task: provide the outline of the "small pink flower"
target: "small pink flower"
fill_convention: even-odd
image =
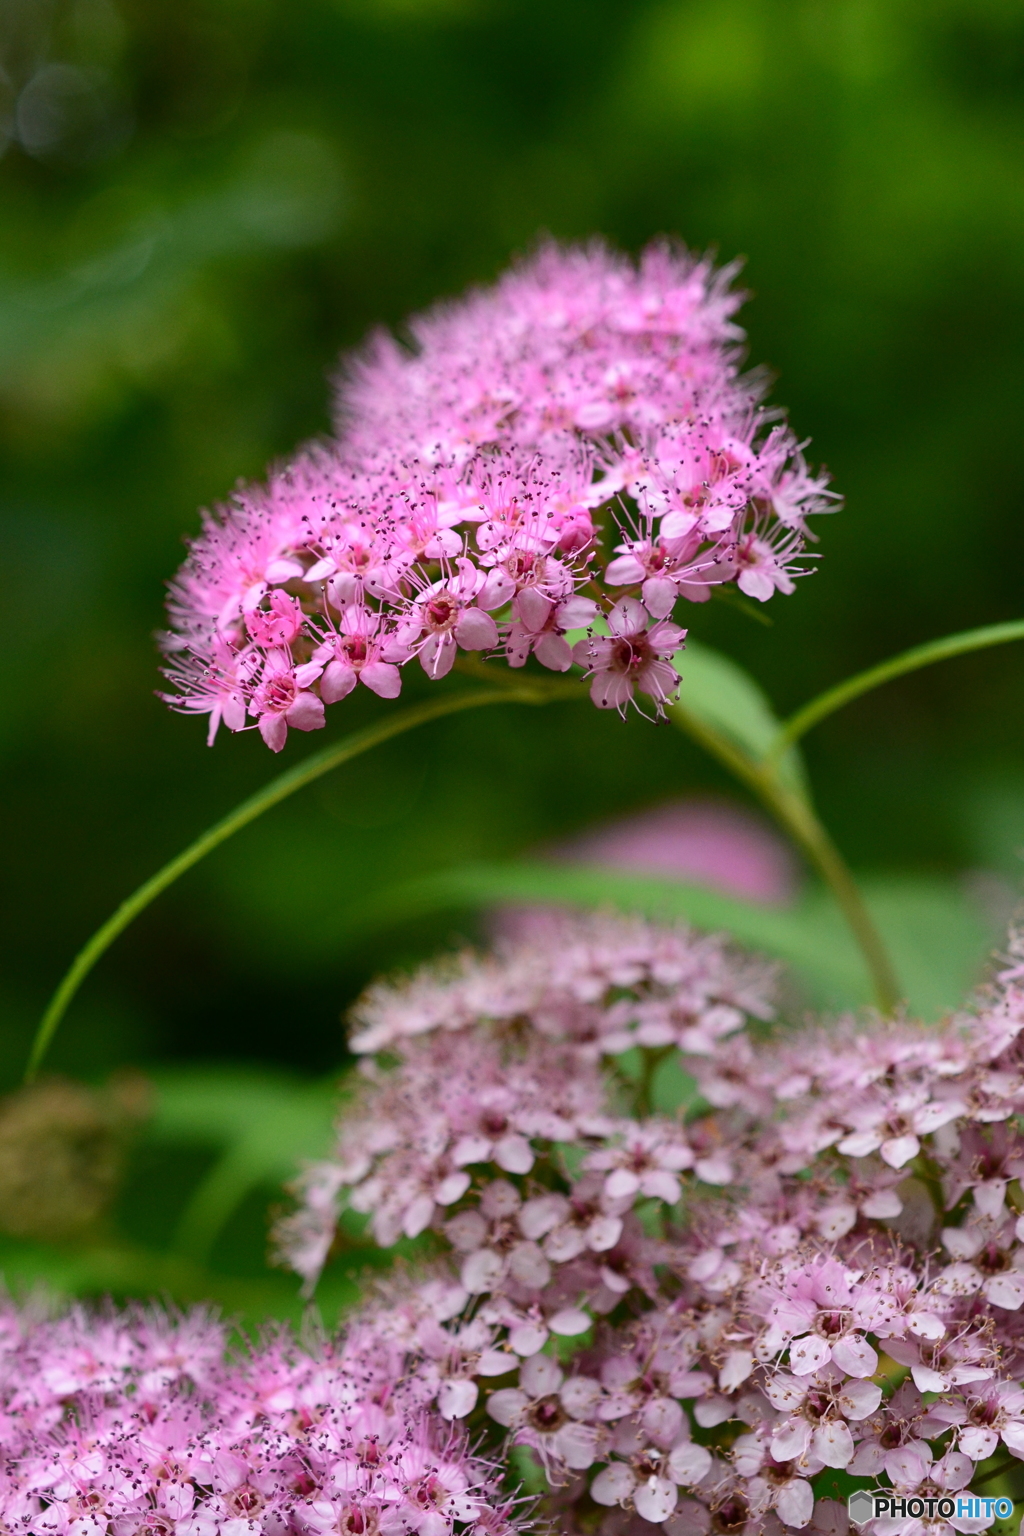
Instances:
[[[360,682],[384,699],[396,698],[401,691],[401,675],[395,659],[405,659],[407,652],[382,636],[382,616],[362,605],[352,604],[342,610],[335,635],[321,645],[314,654],[314,659],[325,667],[320,686],[321,699],[328,704],[341,700]]]
[[[632,700],[636,688],[653,699],[659,712],[676,692],[680,680],[670,660],[683,647],[686,631],[664,619],[649,627],[649,614],[636,599],[622,598],[608,615],[609,637],[592,637],[579,641],[574,649],[574,659],[586,668],[592,677],[590,695],[599,708],[614,708],[623,711]]]
[[[396,636],[397,642],[419,656],[422,668],[435,679],[448,674],[454,662],[457,648],[471,651],[488,649],[498,643],[499,636],[497,626],[490,614],[475,604],[474,600],[484,581],[483,574],[467,559],[459,558],[457,575],[443,578],[430,585],[414,603],[405,622],[400,624]]]
[[[526,588],[518,594],[513,605],[513,619],[506,642],[506,650],[510,667],[522,667],[532,652],[541,664],[550,670],[565,672],[572,665],[573,651],[565,637],[566,631],[584,628],[594,620],[598,605],[592,600],[574,594],[559,601],[551,601],[536,588]]]
[[[881,1403],[882,1391],[877,1384],[863,1380],[844,1381],[840,1373],[827,1366],[824,1371],[802,1379],[780,1373],[768,1379],[764,1389],[770,1401],[783,1415],[772,1429],[771,1454],[777,1461],[786,1462],[798,1459],[809,1452],[827,1467],[846,1468],[853,1458],[855,1447],[849,1424],[868,1418]]]
[[[247,695],[258,660],[247,650],[238,651],[220,635],[213,641],[211,662],[205,669],[194,655],[177,656],[166,672],[186,689],[180,708],[190,713],[208,713],[210,718],[206,744],[213,745],[221,721],[234,733],[244,728]]]
[[[959,1450],[977,1463],[993,1455],[1001,1439],[1013,1456],[1024,1459],[1024,1392],[1016,1382],[994,1383],[966,1400],[966,1421],[957,1433]]]
[[[789,596],[796,589],[792,577],[804,573],[792,565],[793,556],[801,551],[802,545],[798,535],[791,530],[776,536],[774,544],[754,531],[745,534],[737,543],[733,558],[737,584],[742,592],[760,602],[766,602],[778,591]]]
[[[889,1093],[879,1093],[851,1106],[846,1112],[846,1120],[854,1129],[837,1143],[839,1151],[851,1157],[863,1157],[876,1150],[889,1166],[898,1169],[917,1156],[920,1150],[920,1136],[934,1132],[963,1113],[963,1104],[955,1098],[932,1098],[928,1086],[913,1084]]]
[[[304,731],[321,728],[325,725],[323,703],[316,695],[308,691],[308,684],[321,672],[318,664],[310,664],[296,669],[292,667],[288,652],[272,651],[268,655],[261,681],[254,695],[251,711],[258,719],[259,730],[266,744],[276,753],[284,748],[289,726]]]
[[[603,1436],[601,1429],[581,1421],[587,1414],[590,1399],[580,1395],[579,1378],[566,1378],[555,1360],[538,1353],[525,1361],[519,1372],[519,1388],[502,1389],[491,1394],[486,1403],[487,1414],[496,1422],[512,1431],[514,1443],[527,1445],[537,1451],[546,1466],[583,1470],[591,1466],[598,1457]]]
[[[645,1123],[623,1125],[620,1131],[621,1143],[589,1154],[584,1163],[585,1168],[606,1171],[604,1193],[612,1200],[637,1197],[656,1198],[672,1206],[681,1198],[681,1187],[677,1174],[694,1166],[694,1152],[677,1127],[670,1122],[652,1121]]]
[[[259,645],[272,648],[290,646],[302,630],[305,618],[301,605],[297,599],[280,590],[270,592],[265,606],[252,609],[245,614],[246,628],[252,640]]]

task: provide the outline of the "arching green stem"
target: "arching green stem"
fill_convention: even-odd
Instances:
[[[876,1003],[883,1014],[893,1016],[902,1000],[902,989],[885,945],[868,910],[853,875],[812,808],[808,799],[788,786],[779,775],[776,762],[767,757],[755,759],[694,712],[676,704],[673,714],[688,733],[738,778],[747,784],[794,840],[831,889],[861,951],[872,982]]]
[[[945,637],[913,648],[854,676],[826,691],[800,709],[784,724],[769,753],[770,760],[778,761],[790,747],[817,723],[861,695],[893,679],[936,662],[981,649],[1024,638],[1024,620],[987,626]]]
[[[776,770],[790,747],[814,725],[855,698],[899,676],[941,660],[1024,637],[1024,620],[982,627],[913,648],[832,688],[796,712],[778,733],[768,752],[756,760],[692,712],[677,707],[677,716],[689,733],[753,790],[789,832],[831,888],[865,956],[879,1006],[888,1014],[897,1006],[901,990],[883,943],[849,870],[805,797],[792,791]],[[138,888],[82,948],[52,998],[35,1035],[25,1079],[34,1079],[67,1007],[96,962],[137,915],[181,875],[237,831],[305,785],[382,742],[436,718],[494,702],[544,703],[583,697],[578,686],[551,681],[501,678],[500,684],[483,690],[449,695],[397,714],[309,757],[242,803]],[[464,658],[463,670],[479,675],[484,671]]]
[[[340,765],[390,739],[429,721],[492,703],[514,702],[536,704],[586,697],[578,685],[524,678],[511,685],[453,693],[392,715],[312,755],[274,779],[214,825],[156,873],[125,900],[80,951],[50,1001],[35,1036],[25,1075],[26,1082],[34,1080],[63,1016],[82,982],[112,943],[148,905],[170,885],[233,834],[300,789]]]

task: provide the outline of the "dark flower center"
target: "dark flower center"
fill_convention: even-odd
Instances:
[[[737,1493],[728,1498],[713,1515],[713,1528],[723,1534],[741,1530],[749,1518],[749,1509],[746,1498]]]
[[[264,1500],[257,1490],[246,1484],[234,1491],[228,1500],[229,1506],[237,1516],[249,1516],[259,1511],[263,1506]]]
[[[557,1396],[550,1396],[540,1400],[534,1404],[529,1413],[529,1419],[535,1428],[544,1433],[551,1433],[561,1427],[568,1418]]]
[[[652,660],[653,652],[645,636],[640,634],[630,639],[620,638],[614,642],[611,656],[613,669],[630,675],[635,675]]]
[[[999,1249],[995,1243],[988,1243],[975,1258],[974,1262],[978,1268],[987,1274],[999,1273],[1011,1267],[1009,1255],[1005,1252]]]
[[[536,560],[535,555],[529,552],[516,552],[511,554],[506,562],[506,569],[511,578],[518,583],[533,570]]]
[[[782,1486],[796,1475],[796,1469],[792,1461],[779,1463],[769,1459],[764,1466],[763,1474],[774,1486]]]
[[[352,1506],[347,1512],[343,1514],[339,1522],[339,1529],[343,1536],[365,1536],[365,1533],[375,1530],[376,1522],[361,1509],[357,1506]]]
[[[343,640],[340,648],[353,666],[365,662],[367,654],[367,644],[364,636],[355,635],[347,637]]]

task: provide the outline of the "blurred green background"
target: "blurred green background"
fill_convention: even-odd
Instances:
[[[0,722],[4,870],[0,954],[2,1087],[17,1082],[34,1021],[76,947],[144,876],[279,767],[252,734],[204,747],[202,723],[172,716],[154,696],[162,592],[205,505],[327,425],[328,373],[367,329],[494,274],[545,231],[568,239],[600,232],[631,250],[662,231],[745,261],[751,360],[778,370],[776,394],[848,503],[821,527],[821,568],[760,627],[722,604],[694,611],[693,633],[742,660],[783,712],[844,675],[924,638],[1022,613],[1020,363],[1024,309],[1024,4],[1007,0],[178,0],[4,0],[0,11],[0,502],[6,667]],[[227,1200],[214,1263],[228,1305],[285,1306],[290,1282],[264,1278],[261,1240],[267,1199],[295,1153],[327,1133],[325,1077],[342,1061],[341,1010],[371,975],[477,931],[470,900],[366,929],[345,922],[384,887],[454,865],[514,858],[595,822],[698,790],[739,793],[677,732],[579,706],[534,712],[503,708],[432,726],[340,771],[252,827],[168,894],[116,945],[73,1007],[51,1061],[87,1082],[132,1063],[165,1084],[104,1233],[48,1249],[8,1243],[7,1273],[49,1273],[67,1286],[217,1289],[203,1269],[210,1243],[193,1241],[203,1201]],[[909,891],[955,961],[934,999],[971,978],[1019,889],[1024,828],[1024,655],[1011,646],[926,671],[862,700],[813,733],[806,750],[821,809],[850,861],[894,901]],[[216,1182],[252,1115],[301,1127],[248,1167],[233,1206]],[[364,696],[331,713],[328,737],[389,707]],[[286,761],[322,743],[291,737]]]

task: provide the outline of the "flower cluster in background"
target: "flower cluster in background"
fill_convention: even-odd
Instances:
[[[171,591],[168,671],[178,708],[210,715],[210,733],[256,724],[270,748],[281,750],[289,727],[311,731],[324,723],[324,709],[362,684],[386,699],[399,695],[402,667],[415,659],[432,680],[448,674],[459,651],[491,653],[520,668],[531,658],[555,673],[582,666],[598,707],[624,709],[640,692],[657,712],[674,693],[685,630],[674,620],[678,601],[701,602],[727,582],[758,602],[792,590],[811,515],[832,505],[825,477],[809,472],[793,434],[760,404],[765,379],[743,372],[731,271],[658,244],[635,265],[597,245],[584,250],[546,247],[495,285],[412,322],[412,350],[380,336],[352,366],[340,389],[338,436],[331,444],[306,450],[261,487],[241,490],[230,506],[209,517]]]
[[[341,1209],[364,1213],[381,1245],[429,1231],[441,1256],[426,1274],[407,1273],[379,1307],[379,1325],[407,1352],[411,1374],[445,1421],[468,1421],[531,1452],[575,1527],[616,1533],[662,1523],[673,1536],[845,1529],[846,1509],[834,1499],[836,1473],[924,1498],[968,1487],[979,1464],[998,1454],[1024,1459],[1024,1214],[1024,1142],[1016,1122],[1024,1097],[1024,943],[978,1006],[929,1031],[910,1022],[787,1034],[746,1021],[767,1016],[770,976],[711,940],[633,920],[563,918],[544,941],[372,990],[356,1013],[354,1047],[366,1055],[362,1097],[341,1117],[336,1154],[301,1177],[298,1209],[278,1227],[280,1249],[310,1282],[324,1263]],[[681,1067],[697,1087],[689,1115],[651,1112],[660,1074]],[[885,1533],[920,1531],[897,1520]]]
[[[515,1509],[500,1493],[494,1470],[471,1453],[464,1430],[429,1409],[422,1379],[407,1376],[402,1348],[368,1326],[337,1342],[301,1347],[284,1331],[230,1357],[225,1328],[200,1311],[174,1318],[156,1310],[100,1314],[78,1309],[52,1322],[5,1304],[0,1312],[4,1465],[0,1478],[0,1518],[6,1532],[37,1536],[128,1536],[287,1536],[449,1536],[453,1531],[508,1536]]]

